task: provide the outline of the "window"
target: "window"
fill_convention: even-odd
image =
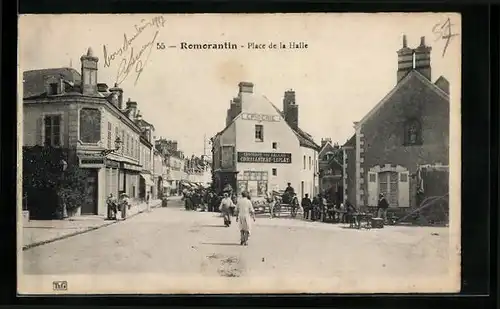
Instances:
[[[111,149],[112,147],[112,125],[109,121],[108,123],[108,130],[107,145],[108,149]]]
[[[122,135],[121,139],[123,144],[122,143],[121,153],[125,155],[126,155],[126,151],[125,149],[126,147],[125,142],[126,144],[125,135],[125,130],[122,130]]]
[[[272,169],[272,174],[273,176],[277,176],[277,169],[275,168]]]
[[[58,93],[58,83],[50,83],[50,93],[48,94],[53,95],[59,94]]]
[[[262,142],[264,141],[263,130],[263,125],[255,125],[255,140],[258,142]]]
[[[413,145],[421,145],[422,143],[422,137],[421,126],[420,122],[416,119],[410,119],[405,122],[405,129],[404,127],[405,132],[404,141],[404,145],[410,146]]]
[[[401,173],[400,176],[400,182],[407,182],[408,180],[408,174],[404,173]]]
[[[80,140],[85,143],[98,143],[101,138],[101,115],[99,109],[87,108],[82,108],[80,111]]]
[[[312,160],[310,155],[309,157],[309,170],[313,169],[312,168]]]
[[[272,147],[273,149],[277,149],[277,142],[273,142],[272,145]]]
[[[306,167],[306,157],[304,154],[303,159],[303,168],[305,171]]]
[[[61,134],[60,130],[61,122],[61,115],[47,115],[44,119],[44,134],[45,140],[44,142],[46,146],[58,147],[61,146]]]
[[[373,183],[376,182],[376,174],[370,173],[369,176],[369,182]]]

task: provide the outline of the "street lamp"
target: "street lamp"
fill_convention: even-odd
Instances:
[[[103,156],[107,156],[109,154],[119,150],[121,146],[122,142],[119,136],[115,140],[115,148],[113,149],[107,149],[102,151],[101,153]]]

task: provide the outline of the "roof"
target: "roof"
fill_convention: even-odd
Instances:
[[[295,131],[287,122],[287,124],[297,137],[299,141],[300,146],[310,148],[314,150],[318,151],[322,148],[317,144],[315,143],[311,135],[299,128]],[[224,129],[219,132],[215,134],[215,137],[219,136],[229,128],[235,121],[241,117],[242,113],[241,111]],[[277,112],[284,120],[284,116],[283,112],[278,109],[266,96],[262,96]]]
[[[356,134],[355,134],[341,147],[355,147],[356,143]]]
[[[150,123],[146,121],[143,119],[139,119],[135,120],[136,124],[141,127],[152,127],[154,131],[155,130],[154,126]]]
[[[379,110],[401,87],[407,83],[414,77],[418,78],[421,81],[441,97],[449,101],[449,95],[436,85],[416,70],[412,70],[376,105],[362,118],[362,120],[356,123],[356,127],[360,126]]]
[[[313,149],[317,151],[318,151],[322,148],[317,144],[315,143],[311,135],[299,128],[297,128],[297,130],[293,129],[287,122],[287,124],[292,130],[295,133],[299,140],[299,142],[301,146]],[[278,113],[284,120],[284,113],[277,108],[267,97],[263,96],[272,106]]]
[[[50,69],[44,69],[32,70],[23,72],[23,96],[24,98],[42,95],[46,92],[45,84],[45,80],[50,77],[62,78],[64,80],[70,85],[73,86],[80,85],[81,81],[81,77],[80,73],[76,70],[72,68],[52,68]]]

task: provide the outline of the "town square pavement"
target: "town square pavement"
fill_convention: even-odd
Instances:
[[[181,275],[199,275],[231,277],[281,276],[279,275],[347,278],[365,276],[428,276],[445,275],[449,268],[448,228],[387,226],[382,229],[349,229],[345,225],[303,221],[299,219],[258,217],[247,247],[239,246],[239,233],[236,222],[229,228],[222,227],[223,219],[216,213],[185,211],[179,200],[169,204],[169,208],[158,208],[149,213],[144,213],[128,220],[83,234],[30,249],[22,252],[24,274],[95,274],[140,273],[144,272],[176,276]]]

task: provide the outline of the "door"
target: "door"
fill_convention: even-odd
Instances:
[[[304,181],[301,181],[301,192],[300,190],[301,194],[301,198],[305,197],[304,196],[304,191],[305,185]]]
[[[98,179],[98,174],[96,169],[90,169],[86,181],[86,193],[81,208],[81,215],[97,215],[97,201]]]
[[[397,207],[399,204],[399,185],[398,187],[399,181],[399,173],[395,172],[383,172],[379,174],[379,187],[380,193],[383,193],[390,207]]]

